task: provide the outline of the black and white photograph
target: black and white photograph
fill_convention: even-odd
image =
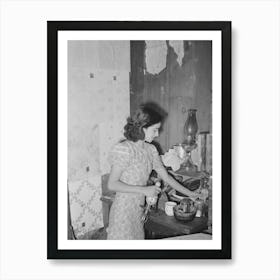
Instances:
[[[230,100],[230,83],[222,89],[222,28],[227,29],[230,36],[230,22],[224,22],[215,25],[216,30],[198,32],[194,30],[156,32],[141,31],[141,22],[134,32],[116,30],[99,34],[95,31],[58,31],[58,187],[58,249],[65,249],[113,249],[167,249],[202,250],[209,249],[222,250],[222,221],[221,145],[224,140],[224,153],[230,152],[230,145],[222,135],[222,98]],[[230,222],[230,203],[226,203],[227,221]],[[223,189],[230,199],[230,182]],[[223,69],[225,77],[230,71],[230,63]],[[176,25],[182,29],[189,27],[187,22]],[[227,258],[230,254],[230,244],[227,244]],[[224,51],[224,56],[231,54],[229,49]],[[227,226],[227,235],[230,236],[230,227]],[[135,28],[130,22],[126,27]],[[230,156],[226,166],[230,167]],[[150,23],[149,29],[157,24]],[[223,107],[229,114],[230,108]],[[183,245],[174,240],[182,240]],[[50,21],[49,26],[56,24]],[[50,111],[53,104],[49,103]]]
[[[211,144],[212,126],[212,83],[212,48],[211,41],[68,41],[68,182],[70,209],[69,230],[69,238],[85,239],[129,239],[166,238],[193,233],[197,233],[192,238],[211,239],[211,198],[211,194],[212,154]]]
[[[124,1],[113,0],[61,1],[22,1],[1,0],[0,8],[0,279],[61,280],[141,280],[145,279],[162,280],[249,280],[280,280],[280,217],[280,94],[280,0],[213,1],[174,0]]]

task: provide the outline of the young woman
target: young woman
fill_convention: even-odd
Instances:
[[[197,195],[185,188],[170,176],[163,165],[157,150],[151,142],[158,136],[162,120],[162,116],[151,108],[143,106],[132,116],[127,119],[127,123],[124,128],[124,135],[126,139],[114,146],[109,156],[109,160],[111,165],[111,170],[108,183],[108,188],[116,192],[115,198],[110,210],[108,233],[107,239],[117,239],[121,240],[134,239],[144,239],[144,228],[140,218],[143,214],[143,209],[140,205],[144,205],[145,200],[145,196],[150,197],[157,196],[161,189],[156,185],[147,186],[147,181],[152,170],[156,171],[159,177],[173,188],[186,195],[195,199]]]

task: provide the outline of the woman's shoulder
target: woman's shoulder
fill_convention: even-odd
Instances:
[[[119,142],[114,145],[109,153],[108,158],[110,165],[115,165],[120,166],[124,168],[127,168],[130,162],[131,158],[131,152],[129,147],[125,140],[121,142]]]
[[[131,146],[129,142],[130,141],[124,140],[122,141],[121,141],[115,144],[112,149],[113,152],[125,153],[129,153],[131,149]]]
[[[154,145],[150,143],[145,142],[145,146],[148,151],[149,149],[149,151],[154,153],[158,151],[157,150],[155,146],[156,145]]]

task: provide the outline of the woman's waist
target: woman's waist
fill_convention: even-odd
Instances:
[[[131,198],[129,199],[136,198],[134,199],[144,198],[145,196],[145,195],[140,193],[126,192],[116,192],[115,198],[125,199],[128,198],[128,199]]]
[[[130,174],[123,173],[120,179],[120,181],[128,185],[135,186],[146,186],[149,178],[149,176],[136,176],[138,175],[133,176]]]
[[[115,197],[114,199],[114,203],[116,204],[120,204],[124,206],[126,205],[129,206],[134,207],[143,205],[145,201],[145,196],[144,194],[136,193],[127,193],[117,192]]]

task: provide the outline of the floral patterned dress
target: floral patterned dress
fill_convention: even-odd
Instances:
[[[129,185],[142,186],[146,186],[150,174],[153,168],[156,171],[162,168],[164,168],[157,150],[154,145],[144,142],[144,145],[127,140],[117,144],[113,148],[109,155],[109,159],[110,165],[117,165],[123,169],[120,179],[123,182]],[[133,193],[127,193],[117,192],[113,203],[110,210],[109,221],[109,226],[107,230],[107,239],[127,240],[132,239],[137,240],[144,239],[144,228],[141,222],[141,217],[143,213],[143,209],[140,205],[144,205],[145,197],[143,194]]]

